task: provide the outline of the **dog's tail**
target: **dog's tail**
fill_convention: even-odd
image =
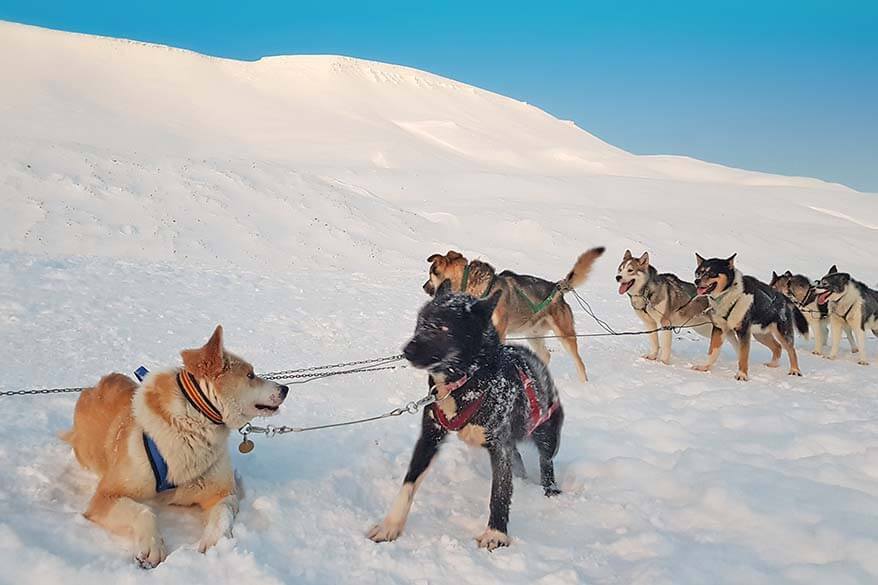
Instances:
[[[791,307],[796,328],[805,338],[809,338],[809,324],[807,320],[801,311],[796,306],[791,304]]]
[[[574,289],[582,285],[586,280],[591,270],[594,261],[604,253],[605,248],[601,246],[589,250],[579,256],[574,266],[564,279],[558,282],[558,286],[562,291],[566,291]]]

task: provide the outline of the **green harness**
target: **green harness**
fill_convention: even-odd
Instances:
[[[465,292],[468,285],[470,266],[471,265],[467,264],[464,269],[460,290],[461,292]],[[480,298],[484,299],[487,297],[493,288],[497,277],[496,273],[494,273],[488,286],[483,293]]]

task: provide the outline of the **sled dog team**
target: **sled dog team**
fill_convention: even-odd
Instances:
[[[539,453],[540,483],[547,497],[559,494],[552,462],[558,450],[564,413],[548,367],[549,355],[544,342],[545,334],[553,331],[574,360],[581,381],[587,381],[587,371],[579,353],[571,308],[563,295],[584,283],[604,247],[582,253],[569,273],[558,282],[496,269],[481,260],[469,261],[457,251],[429,256],[429,278],[422,288],[433,297],[420,311],[413,336],[404,348],[404,356],[415,368],[426,370],[435,402],[423,409],[421,429],[403,484],[383,521],[367,532],[373,542],[392,541],[401,535],[418,486],[446,436],[452,432],[469,445],[485,448],[491,458],[492,480],[487,528],[475,541],[488,550],[509,544],[507,528],[514,476],[527,477],[517,443],[532,439]],[[231,533],[238,506],[238,490],[228,450],[228,434],[256,417],[274,415],[287,396],[288,387],[258,377],[249,363],[225,350],[220,325],[202,348],[181,351],[182,368],[148,375],[140,385],[122,374],[110,374],[82,393],[75,407],[73,428],[62,436],[70,443],[80,464],[98,474],[98,485],[84,515],[110,532],[132,538],[136,563],[145,568],[154,567],[167,556],[151,503],[199,506],[207,517],[198,548],[203,552]],[[707,363],[696,368],[705,371],[715,363],[724,338],[738,350],[738,380],[748,379],[750,336],[772,349],[771,367],[779,365],[782,349],[788,353],[791,375],[800,375],[793,333],[815,331],[815,354],[822,353],[828,325],[831,336],[830,359],[837,356],[843,329],[862,364],[866,364],[865,329],[878,333],[878,293],[833,267],[819,282],[786,272],[766,284],[735,269],[735,257],[705,259],[698,255],[694,284],[654,269],[646,252],[638,258],[626,250],[615,279],[650,333],[651,351],[645,358],[670,362],[672,332],[664,327],[691,327],[710,339]],[[527,334],[532,349],[503,343],[509,333]]]

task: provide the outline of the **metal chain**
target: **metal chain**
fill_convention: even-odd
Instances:
[[[261,375],[262,378],[271,380],[281,378],[288,379],[307,377],[301,374],[308,372],[314,372],[326,370],[332,370],[381,362],[389,362],[401,360],[405,357],[401,354],[398,354],[390,356],[331,364],[292,369],[271,372]],[[293,374],[300,374],[294,376]]]
[[[84,387],[70,387],[68,388],[40,389],[7,391],[0,391],[0,397],[13,396],[40,395],[68,393],[77,393],[87,389]]]
[[[267,425],[263,427],[248,423],[239,428],[238,432],[242,435],[242,441],[246,442],[249,434],[263,434],[270,438],[279,435],[355,425],[387,418],[400,416],[404,414],[417,414],[422,408],[435,403],[437,399],[431,387],[430,393],[418,400],[409,402],[403,406],[379,415],[347,421],[306,427],[299,427]]]

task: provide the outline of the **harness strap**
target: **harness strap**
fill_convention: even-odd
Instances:
[[[439,405],[438,401],[433,403],[433,412],[435,420],[445,429],[451,431],[457,431],[464,427],[481,407],[485,399],[485,392],[480,397],[450,419],[445,414]],[[450,384],[444,385],[447,390],[446,398],[466,384],[470,378],[466,373],[463,377]]]
[[[483,299],[487,297],[493,288],[497,280],[497,276],[496,272],[494,272],[490,281],[487,287],[484,292],[481,296]]]
[[[188,402],[199,412],[215,424],[220,425],[224,424],[222,415],[201,389],[196,378],[192,374],[187,371],[180,371],[176,377],[178,385]]]
[[[168,475],[169,469],[166,461],[160,452],[157,445],[151,437],[144,432],[142,435],[144,447],[151,468],[155,479],[155,489],[157,493],[177,488],[174,484],[168,480]]]
[[[550,405],[548,409],[543,413],[539,403],[534,386],[533,380],[526,374],[523,368],[516,366],[527,398],[530,406],[530,415],[526,432],[526,436],[530,436],[536,429],[550,419],[553,414],[560,407],[560,402],[556,401]]]
[[[469,278],[470,266],[468,262],[464,268],[463,276],[462,278],[460,290],[461,292],[465,292],[468,285]]]
[[[532,301],[522,289],[516,286],[515,290],[521,299],[526,302],[533,314],[537,314],[547,307],[552,301],[559,290],[559,286],[556,285],[548,296],[541,302],[537,304]]]

